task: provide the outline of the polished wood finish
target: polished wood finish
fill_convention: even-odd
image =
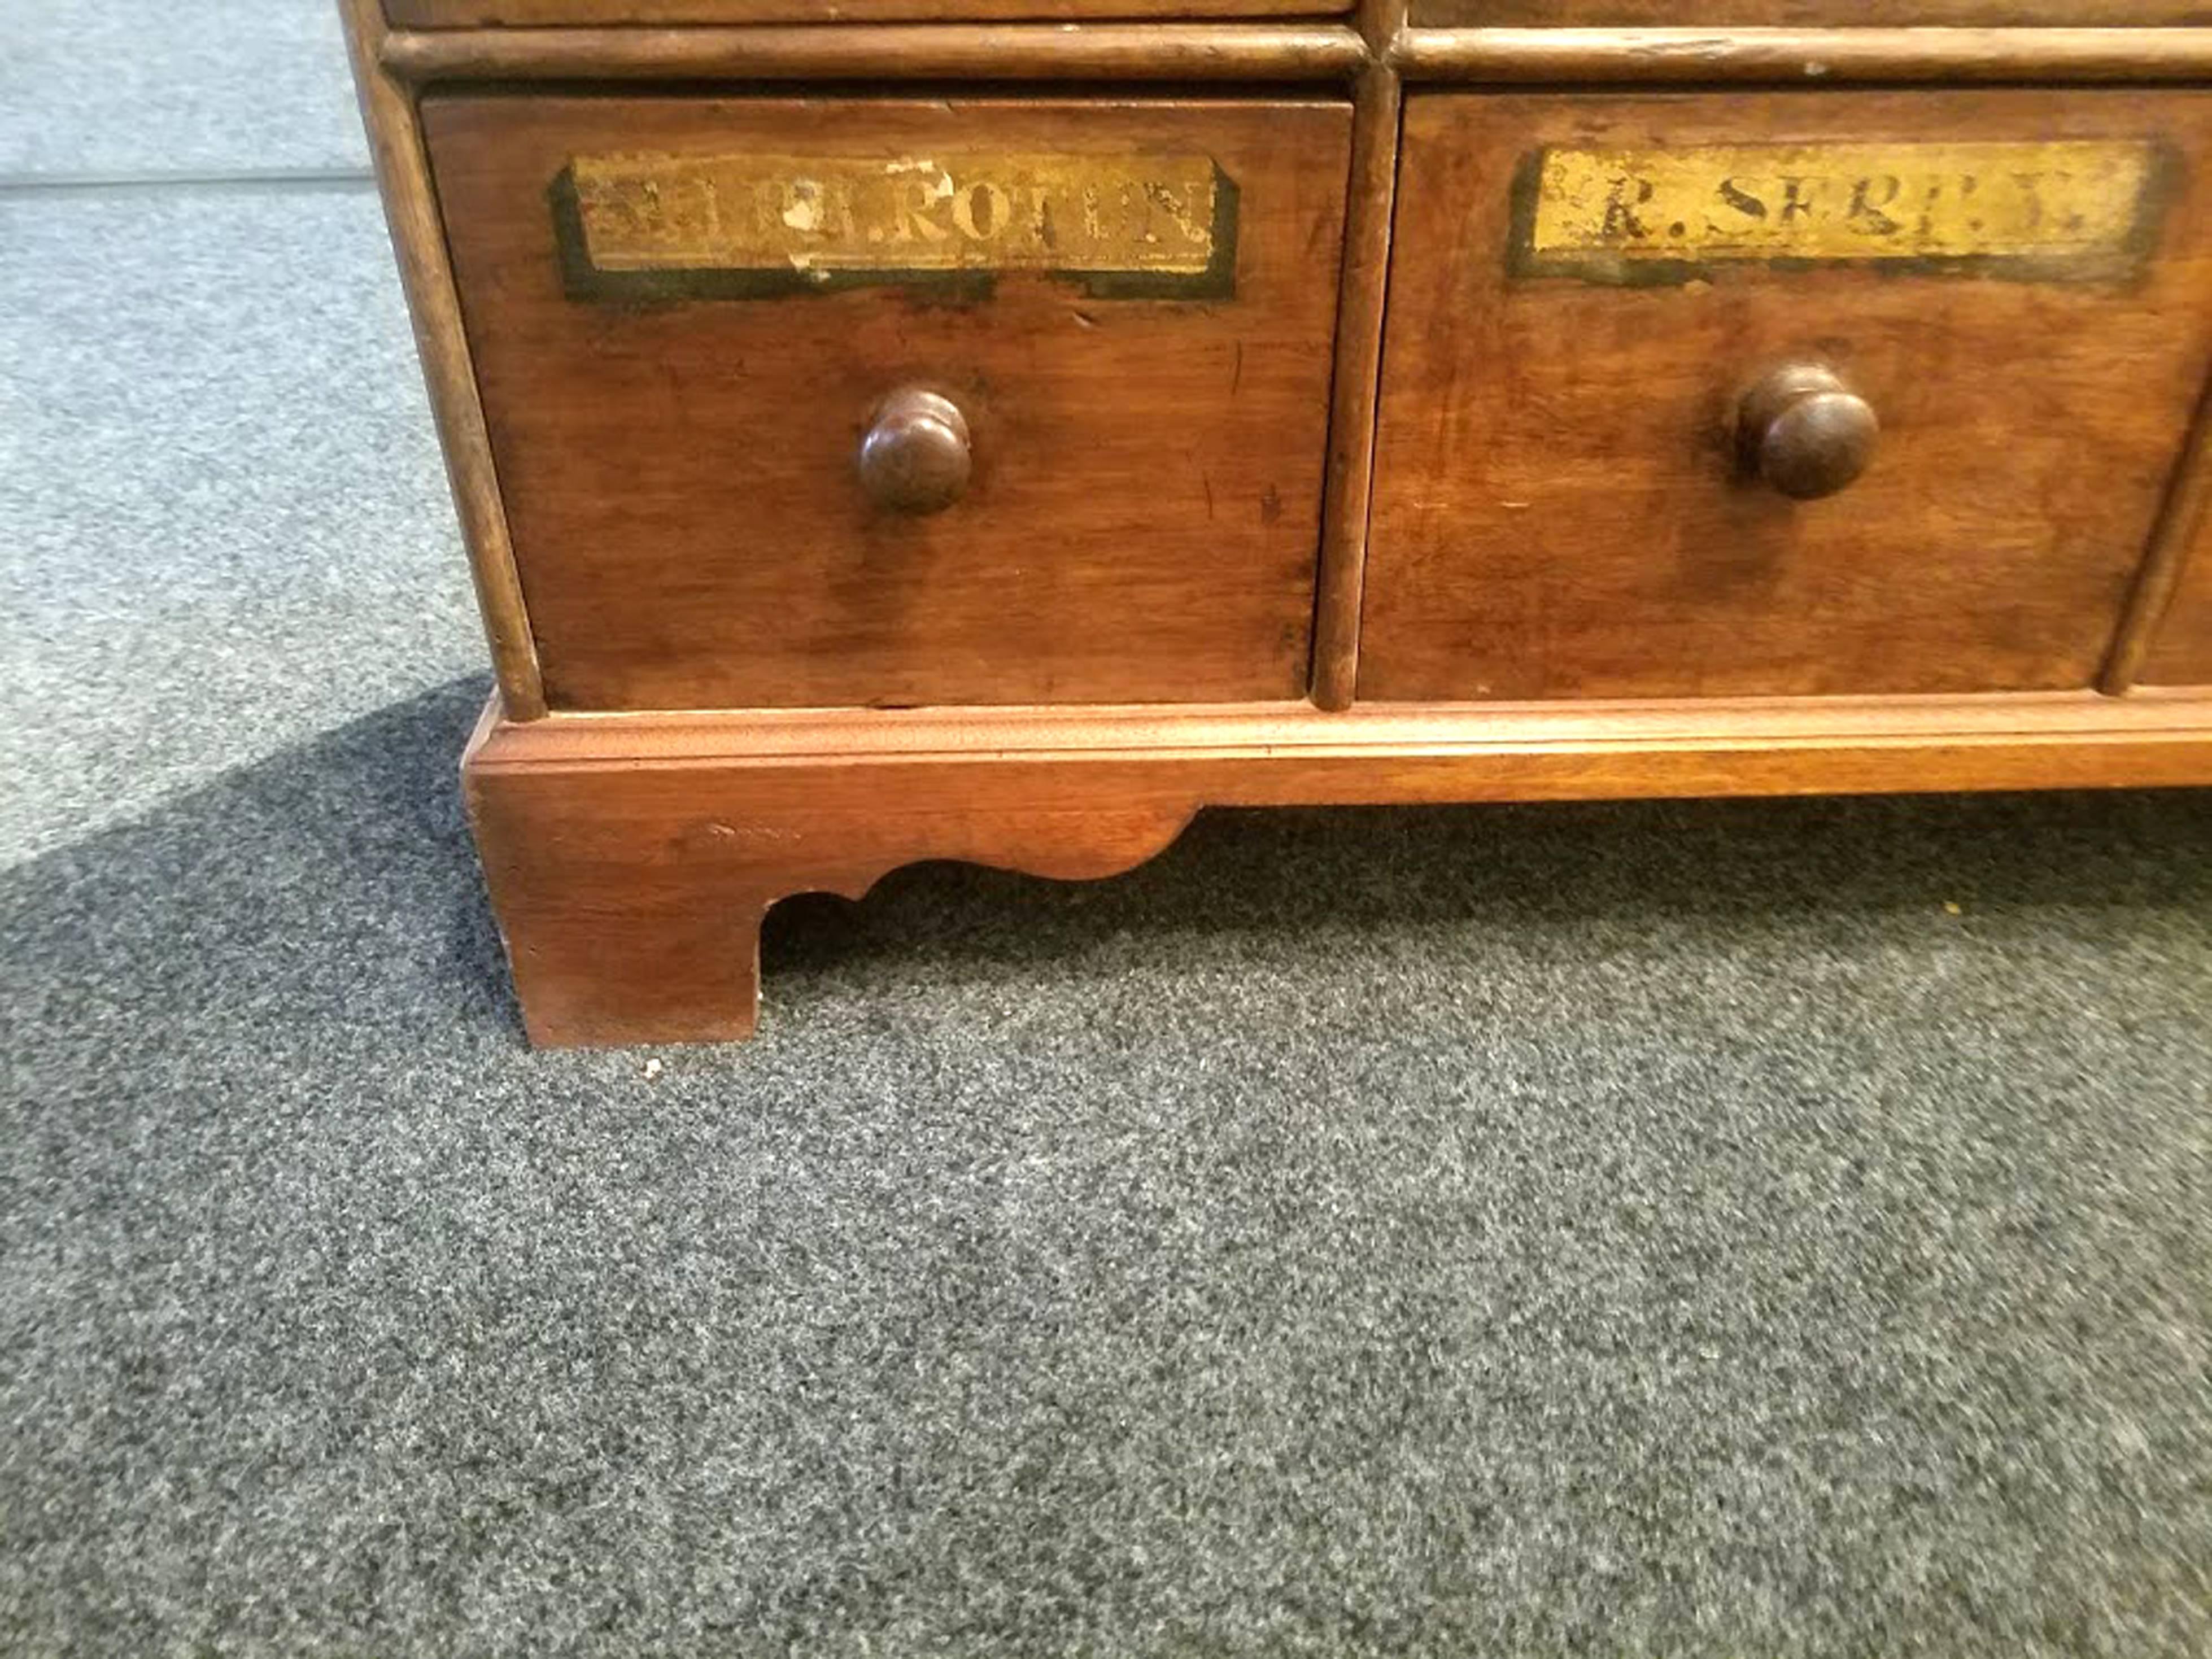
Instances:
[[[1719,27],[1828,25],[1837,27],[1925,26],[2200,25],[2212,22],[2212,6],[2201,0],[1413,0],[1412,21],[1424,27],[1672,25]]]
[[[1369,63],[1369,48],[1352,28],[1332,24],[975,24],[651,28],[567,28],[453,30],[392,34],[380,52],[386,70],[402,82],[857,79],[872,77],[974,82],[1127,81],[1237,82],[1346,81]]]
[[[1364,75],[1358,88],[1352,175],[1338,313],[1336,364],[1331,410],[1329,465],[1320,556],[1311,686],[1312,701],[1326,710],[1348,708],[1354,696],[1384,317],[1401,101],[1399,78],[1379,65]]]
[[[2137,683],[2148,685],[2212,686],[2212,537],[2200,535],[2193,558],[2182,571],[2137,676]]]
[[[2200,550],[2190,567],[2184,572],[2139,674],[2139,684],[2148,685],[2212,686],[2212,554]]]
[[[1027,102],[438,96],[423,108],[449,238],[550,700],[564,708],[1299,698],[1306,689],[1350,109],[1323,101]],[[994,291],[884,287],[766,298],[597,306],[568,298],[552,248],[546,189],[577,155],[602,151],[919,156],[951,146],[995,152],[1197,152],[1237,185],[1233,297],[1104,298],[1036,273],[1002,273]],[[958,505],[929,517],[883,512],[858,483],[851,459],[872,410],[905,384],[954,397],[972,429],[975,471]]]
[[[1411,80],[1533,84],[1749,82],[1838,84],[1856,82],[2163,82],[2212,76],[2212,27],[1396,27],[1379,35],[1328,22],[1241,23],[992,23],[454,28],[391,33],[378,48],[384,69],[400,82],[889,78],[976,81],[1296,82],[1352,80],[1379,63]]]
[[[1063,18],[1169,19],[1308,16],[1350,9],[1320,0],[386,0],[386,9],[394,25],[416,28],[585,26],[605,28],[676,25],[857,24]]]
[[[381,67],[378,53],[385,27],[375,0],[343,0],[342,10],[361,108],[404,289],[497,680],[511,719],[527,720],[544,714],[546,704],[473,368],[458,305],[426,155],[410,94]]]
[[[1360,662],[1360,696],[1405,700],[1972,691],[2087,686],[2097,675],[2166,491],[2187,418],[2212,364],[2212,97],[2199,94],[1979,93],[1730,94],[1597,98],[1416,94],[1407,102]],[[1714,265],[1696,280],[1638,287],[1508,273],[1515,168],[1537,147],[2137,137],[2156,134],[2178,156],[2156,241],[2134,280],[2081,282],[1828,266]],[[1742,388],[1768,365],[1802,356],[1834,365],[1881,414],[1883,447],[1865,476],[1832,501],[1797,504],[1740,476],[1730,418]]]
[[[956,857],[1064,878],[1110,874],[1153,854],[1204,806],[2212,783],[2212,391],[2203,94],[1960,92],[1968,83],[2168,83],[2212,79],[2211,0],[2118,0],[2086,28],[2073,0],[1363,0],[1355,28],[1289,0],[343,0],[374,148],[501,679],[465,764],[465,788],[530,1034],[542,1042],[621,1042],[743,1036],[754,1028],[761,916],[793,891],[859,892],[902,863]],[[556,257],[549,185],[595,151],[896,155],[996,149],[1212,151],[1241,186],[1234,298],[1097,299],[1045,275],[775,298],[686,297],[633,276],[571,291]],[[2167,140],[2179,179],[2142,272],[2059,283],[1743,265],[1641,289],[1502,273],[1513,165],[1530,145],[2066,135]],[[1583,90],[1454,99],[1430,82]],[[1954,90],[1784,94],[1858,82]]]
[[[1401,79],[1386,61],[1389,46],[1404,27],[1406,0],[1363,0],[1357,16],[1361,36],[1376,59],[1358,82],[1352,166],[1340,287],[1330,430],[1329,468],[1320,552],[1310,696],[1316,707],[1334,710],[1349,707],[1356,690],[1358,632],[1372,471],[1376,415],[1402,103]]]
[[[1762,375],[1740,402],[1737,425],[1741,460],[1746,471],[1791,500],[1812,501],[1835,495],[1859,477],[1872,460],[1880,434],[1879,421],[1871,406],[1851,391],[1846,380],[1824,363],[1785,364]]]
[[[2106,682],[2106,690],[2118,691],[2136,684],[2212,686],[2212,383],[2208,385],[2155,544],[2145,568]]]
[[[781,896],[813,890],[857,895],[899,864],[950,857],[1064,878],[1111,874],[1158,852],[1200,806],[2065,787],[2212,783],[2212,699],[2113,699],[2083,694],[2022,697],[1320,711],[1091,709],[603,716],[482,727],[465,766],[467,797],[531,1036],[548,1044],[705,1041],[746,1036],[755,1028],[759,918]]]
[[[2004,28],[1960,27],[1492,27],[1474,30],[1409,27],[1393,43],[1389,58],[1409,80],[1552,84],[1758,82],[1800,85],[1864,82],[2163,82],[2212,76],[2212,27]]]
[[[1112,803],[1074,791],[965,790],[973,779],[934,768],[870,772],[841,764],[766,769],[695,759],[675,764],[622,763],[612,771],[510,756],[501,747],[505,728],[488,725],[464,763],[467,804],[530,1036],[539,1044],[605,1044],[731,1040],[752,1035],[758,1000],[758,927],[769,905],[795,891],[830,891],[858,898],[885,872],[920,857],[957,859],[1067,878],[1113,875],[1155,854],[1179,832],[1188,811]]]

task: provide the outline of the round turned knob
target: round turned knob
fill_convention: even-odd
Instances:
[[[1799,363],[1784,366],[1767,374],[1744,396],[1739,414],[1739,432],[1747,465],[1778,493],[1795,499],[1814,499],[1835,494],[1857,478],[1870,463],[1881,429],[1872,406],[1853,392],[1833,371],[1820,364]]]
[[[857,462],[861,485],[877,505],[893,511],[915,514],[933,514],[952,504],[966,489],[971,469],[969,430],[964,416],[951,399],[916,386],[892,392],[876,408],[859,448]]]

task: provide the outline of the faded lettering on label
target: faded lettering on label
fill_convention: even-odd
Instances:
[[[1546,148],[1526,159],[1518,184],[1513,256],[1521,274],[1618,283],[1680,281],[1725,265],[1863,264],[2063,280],[2118,277],[2139,266],[2154,234],[2167,156],[2155,142],[2135,140],[1954,143],[1850,143],[1647,149]]]
[[[876,283],[972,285],[1012,271],[1070,277],[1096,294],[1205,296],[1233,289],[1237,187],[1205,155],[1110,155],[936,154],[878,159],[757,155],[613,154],[574,157],[552,191],[570,289],[586,296],[748,297]]]

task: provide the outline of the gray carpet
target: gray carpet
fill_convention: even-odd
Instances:
[[[370,195],[292,187],[0,191],[0,1652],[13,1654],[2165,1655],[2212,1652],[2212,804],[2196,793],[1206,816],[1170,854],[1121,881],[1068,887],[945,866],[901,872],[863,905],[805,899],[773,918],[764,1036],[744,1049],[534,1055],[522,1047],[454,795],[452,761],[481,695],[480,651]],[[15,155],[60,144],[70,111],[0,106]],[[0,64],[32,55],[40,18],[0,19]],[[343,95],[319,57],[290,85]],[[134,139],[158,162],[164,102]]]

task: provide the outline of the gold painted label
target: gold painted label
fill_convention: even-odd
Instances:
[[[1235,185],[1206,155],[990,155],[937,153],[892,158],[617,154],[575,157],[554,185],[553,201],[569,289],[580,297],[753,297],[886,282],[979,289],[1003,272],[1032,272],[1072,279],[1099,296],[1204,297],[1232,292],[1237,202]]]
[[[1523,161],[1516,215],[1514,260],[1520,272],[1610,283],[1680,282],[1729,265],[1893,264],[1930,273],[2002,274],[2064,280],[2121,276],[2138,266],[2154,241],[2166,158],[2162,147],[2145,140],[1959,143],[1850,143],[1649,149],[1546,148]]]

